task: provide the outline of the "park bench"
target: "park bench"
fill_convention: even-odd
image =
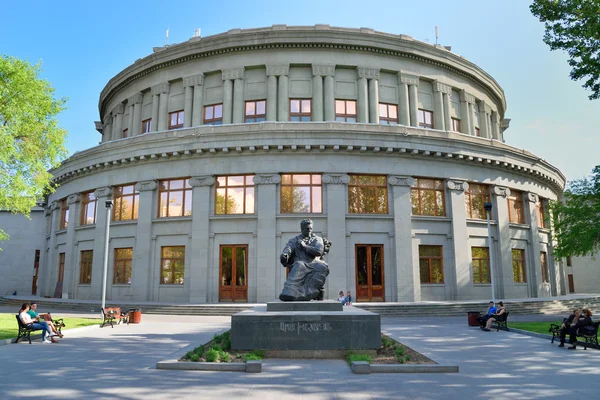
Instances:
[[[52,323],[58,332],[62,334],[62,328],[66,326],[63,319],[62,318],[58,319],[52,319],[51,315],[50,313],[46,313],[44,314],[38,314],[38,318],[40,318],[47,322],[52,322]]]
[[[576,337],[577,337],[577,343],[583,344],[585,351],[588,346],[600,349],[598,341],[598,330],[600,325],[600,321],[593,322],[593,331],[586,331],[588,332],[582,330],[584,334],[579,334],[580,330],[578,329]],[[552,335],[551,343],[553,343],[555,338],[560,338],[560,331],[561,326],[557,324],[551,324],[549,330]],[[584,339],[580,342],[579,338]],[[563,324],[566,320],[566,317],[563,321]]]
[[[34,326],[30,325],[25,325],[21,320],[18,314],[17,313],[16,317],[18,324],[18,336],[15,342],[17,344],[21,337],[22,338],[26,337],[29,341],[30,345],[31,343],[30,333],[39,330],[32,327]]]
[[[497,331],[499,331],[501,327],[504,331],[505,330],[509,331],[507,324],[509,313],[507,310],[503,315],[499,316],[500,318],[501,319],[497,319],[493,322],[492,327],[493,327],[495,323]],[[494,317],[492,318],[496,318],[498,317]]]
[[[121,313],[120,307],[107,307],[102,309],[103,321],[100,327],[102,328],[105,324],[110,324],[114,329],[114,324],[120,324],[121,320],[128,324],[129,320],[129,313]]]

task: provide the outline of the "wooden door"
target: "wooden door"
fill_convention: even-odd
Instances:
[[[383,245],[371,245],[357,244],[355,248],[356,276],[356,301],[384,301],[384,272]]]
[[[34,271],[32,285],[32,295],[36,295],[37,291],[38,283],[39,265],[40,255],[40,250],[36,250],[35,252],[34,265]]]
[[[247,275],[248,245],[221,245],[220,250],[219,301],[226,302],[247,302]]]
[[[568,275],[568,279],[569,293],[575,293],[574,285],[574,281],[573,276],[574,275],[570,274]]]

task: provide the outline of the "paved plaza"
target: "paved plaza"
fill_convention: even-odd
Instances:
[[[225,372],[171,371],[155,369],[155,362],[170,358],[187,346],[194,347],[209,340],[213,334],[228,328],[230,317],[198,317],[143,315],[142,324],[100,328],[95,326],[68,331],[60,344],[23,343],[0,346],[0,399],[28,398],[63,399],[102,398],[121,399],[358,399],[460,399],[475,398],[544,399],[565,397],[591,399],[600,397],[600,351],[593,349],[571,351],[559,348],[547,340],[506,332],[487,332],[467,327],[466,317],[428,318],[382,318],[382,331],[436,361],[459,365],[461,372],[452,374],[386,374],[354,375],[343,360],[266,360],[261,374]]]

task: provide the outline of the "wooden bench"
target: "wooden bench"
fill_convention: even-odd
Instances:
[[[30,326],[23,324],[23,323],[20,318],[18,314],[17,313],[16,317],[18,324],[18,329],[19,329],[17,338],[15,342],[17,344],[21,337],[22,338],[26,337],[28,340],[31,345],[31,342],[30,333],[40,329],[36,329],[32,327],[34,326],[28,325]]]
[[[584,350],[587,350],[588,346],[595,348],[600,349],[598,341],[598,330],[600,325],[600,321],[593,322],[593,331],[585,332],[585,334],[579,335],[579,328],[576,335],[577,343],[584,345]],[[551,343],[553,343],[555,338],[560,338],[561,325],[551,324],[549,330],[552,335]],[[567,319],[566,318],[562,321],[565,323]],[[579,338],[584,339],[580,342]]]
[[[503,315],[499,316],[502,319],[497,319],[493,322],[492,327],[495,323],[498,332],[501,327],[504,330],[509,331],[507,324],[509,313],[507,310]],[[493,316],[492,316],[492,318],[497,318]]]
[[[50,313],[47,313],[43,314],[38,314],[38,318],[40,318],[47,322],[52,322],[52,323],[57,331],[58,332],[62,334],[62,328],[66,326],[63,319],[62,318],[53,320]]]
[[[104,309],[102,309],[103,321],[100,327],[102,328],[105,324],[110,324],[114,329],[114,323],[119,324],[123,321],[129,324],[129,313],[121,313],[120,307],[107,307]]]

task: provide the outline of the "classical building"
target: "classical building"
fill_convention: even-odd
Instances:
[[[287,273],[279,263],[279,253],[289,238],[299,233],[301,219],[312,218],[317,233],[333,242],[327,261],[329,265],[328,296],[334,298],[339,290],[350,290],[358,301],[397,301],[489,299],[492,279],[497,298],[547,297],[567,292],[565,267],[552,256],[552,232],[547,220],[546,203],[560,195],[566,180],[559,170],[530,152],[504,144],[503,133],[507,127],[505,94],[497,82],[479,67],[442,46],[422,42],[405,35],[395,35],[364,29],[275,25],[269,28],[230,31],[209,37],[193,37],[187,42],[154,49],[152,54],[133,63],[110,80],[100,95],[98,131],[103,135],[100,145],[77,153],[52,172],[59,187],[47,200],[45,242],[41,252],[38,295],[51,295],[56,291],[72,299],[100,299],[106,241],[108,236],[108,300],[213,303],[221,301],[265,302],[277,298]],[[485,202],[492,202],[491,225],[492,247],[488,247]],[[113,202],[112,210],[105,207],[107,199]]]

